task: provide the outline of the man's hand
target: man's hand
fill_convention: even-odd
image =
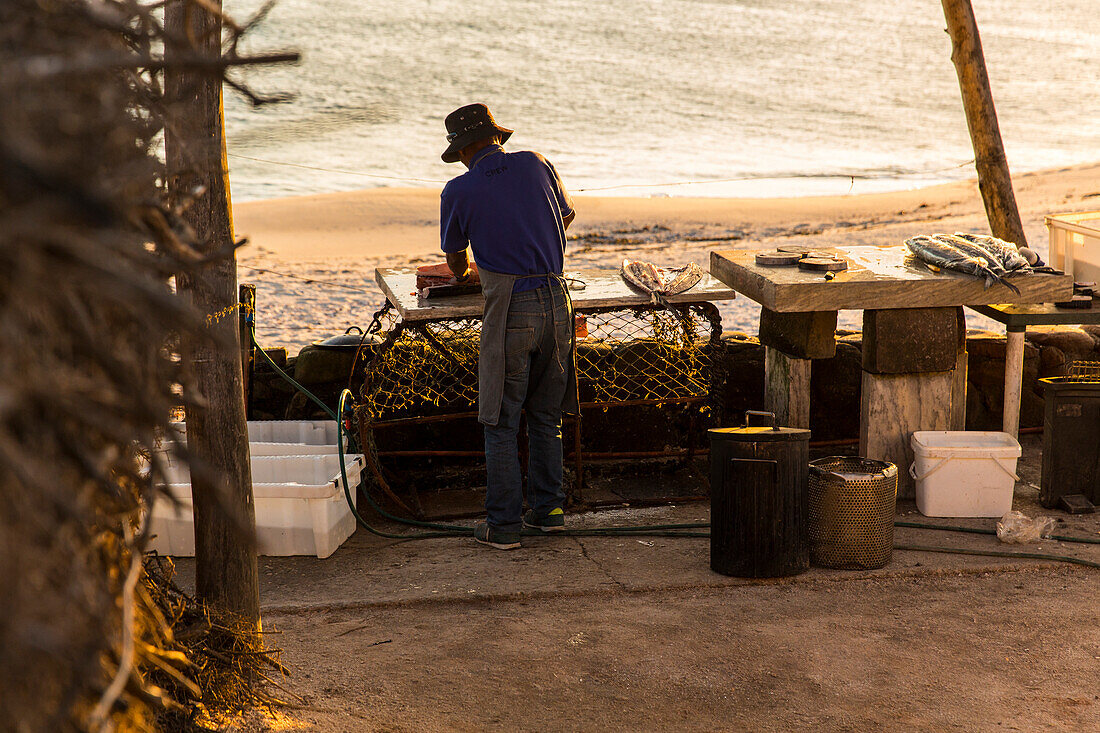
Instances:
[[[567,215],[563,217],[563,221],[564,227],[567,230],[575,218],[575,211],[572,211]]]
[[[447,265],[454,275],[458,282],[463,282],[470,278],[470,272],[468,254],[468,250],[465,249],[459,252],[451,253],[446,254]]]

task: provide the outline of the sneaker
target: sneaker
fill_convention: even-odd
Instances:
[[[485,522],[481,522],[476,525],[474,533],[474,539],[479,543],[503,550],[507,550],[520,548],[521,544],[520,540],[521,536],[519,532],[511,532],[495,529]]]
[[[544,532],[558,532],[564,530],[564,511],[560,508],[556,508],[544,517],[538,517],[533,510],[528,510],[523,517],[523,526],[529,528],[538,529]]]

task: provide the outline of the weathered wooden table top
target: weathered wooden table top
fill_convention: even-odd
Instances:
[[[713,275],[736,291],[776,312],[830,311],[852,309],[901,309],[1001,303],[1040,303],[1068,300],[1072,294],[1072,277],[1067,275],[1028,274],[1011,277],[1010,281],[1022,292],[1018,295],[1000,283],[986,288],[983,279],[946,271],[934,273],[912,255],[904,245],[887,246],[846,246],[815,248],[814,251],[829,252],[847,259],[849,269],[835,273],[835,280],[826,280],[823,272],[803,271],[796,267],[772,267],[755,265],[755,255],[759,250],[711,251],[710,271]]]
[[[394,304],[402,318],[408,321],[430,320],[482,316],[485,298],[480,294],[425,299],[420,298],[416,290],[416,267],[387,269],[377,269],[375,273],[376,280],[390,302]],[[623,281],[618,269],[594,269],[566,270],[564,276],[582,282],[584,287],[571,283],[570,292],[575,309],[579,310],[608,307],[644,305],[650,303],[650,297],[632,288]],[[733,299],[737,296],[735,291],[710,275],[704,274],[703,280],[690,290],[667,299],[670,303],[687,303]]]

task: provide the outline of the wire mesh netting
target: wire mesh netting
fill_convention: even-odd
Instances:
[[[708,304],[692,304],[669,307],[644,307],[578,313],[575,318],[577,375],[581,404],[596,404],[638,401],[704,399],[710,394],[711,376],[709,347],[718,343],[720,328],[717,312]],[[381,315],[370,357],[364,355],[365,367],[360,405],[371,422],[403,418],[451,414],[472,411],[477,403],[480,320],[471,318],[405,323],[388,312]]]
[[[709,415],[715,416],[714,405],[721,404],[712,386],[722,383],[713,370],[722,361],[714,356],[721,343],[721,318],[715,306],[706,302],[681,305],[594,309],[575,314],[578,389],[583,418],[566,419],[566,462],[575,475],[567,495],[579,499],[583,459],[615,460],[629,456],[676,457],[690,456]],[[477,482],[482,460],[482,432],[476,421],[480,319],[462,318],[425,322],[401,322],[387,306],[375,316],[354,369],[353,383],[361,385],[357,413],[361,437],[375,484],[397,503],[402,492],[419,508],[418,492],[422,489]]]

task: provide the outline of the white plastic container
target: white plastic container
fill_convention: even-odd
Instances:
[[[915,459],[909,471],[916,484],[916,503],[921,514],[932,517],[1001,517],[1011,510],[1015,481],[1019,479],[1015,472],[1016,463],[1021,454],[1020,444],[1008,433],[969,431],[917,431],[910,436]]]
[[[264,456],[311,455],[337,455],[337,446],[333,444],[316,444],[318,445],[296,443],[262,442],[250,442],[249,447],[250,454],[253,458]],[[345,444],[345,450],[349,449]]]
[[[1100,282],[1100,211],[1064,214],[1050,215],[1045,217],[1049,238],[1049,257],[1051,265],[1073,276],[1076,282]]]
[[[314,555],[323,559],[332,554],[355,530],[355,520],[347,504],[339,469],[338,457],[334,451],[328,455],[257,456],[251,460],[258,549],[260,555]],[[188,468],[174,460],[168,467],[168,492],[180,502],[176,505],[163,497],[153,507],[150,549],[172,556],[193,556],[195,551],[191,489]],[[346,455],[346,467],[353,505],[364,461],[363,455]]]
[[[286,420],[275,421],[248,421],[249,442],[288,443],[298,443],[310,445],[337,445],[337,423],[332,420],[304,421]]]
[[[332,420],[276,420],[272,421],[248,421],[247,426],[249,443],[284,443],[314,445],[337,445],[337,423]],[[179,422],[172,424],[182,435],[186,436],[186,423]]]

